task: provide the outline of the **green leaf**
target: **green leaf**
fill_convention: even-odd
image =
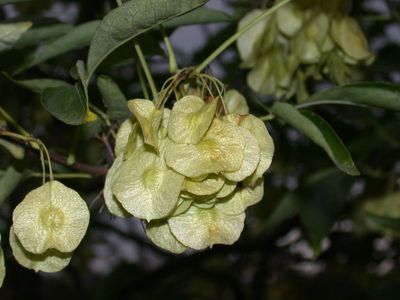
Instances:
[[[66,82],[61,80],[51,79],[44,79],[46,78],[39,79],[21,80],[17,80],[7,74],[8,73],[3,72],[1,73],[8,79],[14,83],[22,87],[29,89],[34,92],[40,94],[47,88],[66,87],[70,86],[70,84]]]
[[[17,3],[25,2],[29,2],[31,0],[0,0],[0,5],[12,4]]]
[[[88,46],[100,21],[92,21],[80,25],[71,30],[63,36],[53,41],[46,44],[38,49],[34,55],[30,58],[29,63],[24,64],[15,72],[18,73],[24,70],[40,64],[48,60],[68,52]]]
[[[127,105],[127,100],[117,84],[108,76],[102,75],[97,79],[97,85],[100,91],[105,107],[107,107],[107,112],[108,116],[112,119],[124,119],[128,118],[130,114]]]
[[[87,109],[87,105],[85,104],[85,100],[80,95],[76,86],[69,85],[62,87],[55,87],[47,88],[43,91],[42,98],[42,103],[45,108],[49,112],[58,119],[63,122],[70,125],[78,125],[83,123],[86,117]]]
[[[3,175],[0,179],[0,205],[5,201],[7,197],[11,194],[18,185],[20,181],[22,178],[22,174],[15,169],[16,168],[9,166]]]
[[[387,216],[383,216],[371,213],[372,212],[368,212],[367,211],[366,216],[368,219],[376,224],[385,228],[397,231],[400,231],[400,218],[396,218]]]
[[[88,69],[89,79],[96,69],[105,58],[120,46],[139,35],[173,18],[188,12],[206,3],[208,0],[136,0],[124,3],[122,6],[111,11],[101,22],[92,40],[87,61],[88,65]]]
[[[309,111],[304,110],[301,112],[291,105],[287,103],[277,102],[273,105],[272,110],[273,114],[282,119],[295,128],[325,150],[325,151],[339,169],[353,176],[360,174],[356,167],[348,150],[332,128],[326,121],[316,114]]]
[[[205,24],[221,22],[230,22],[234,21],[234,18],[222,11],[212,9],[205,7],[201,7],[199,8],[179,17],[173,19],[165,23],[164,26],[166,28],[174,28],[186,25]]]
[[[15,159],[23,159],[25,156],[25,152],[24,148],[18,145],[11,143],[6,140],[0,138],[0,147],[2,147],[8,151]]]
[[[32,22],[18,22],[20,23],[0,24],[0,52],[3,51],[11,49],[17,42],[21,37],[23,33],[29,29],[32,26]]]
[[[380,107],[391,110],[400,111],[400,85],[382,82],[366,82],[362,83],[354,84],[341,87],[337,87],[329,90],[323,91],[312,96],[303,102],[307,103],[326,101],[330,103],[345,104],[353,104]]]
[[[298,196],[294,193],[287,193],[280,199],[278,204],[274,208],[273,210],[266,220],[266,224],[267,228],[272,228],[289,219],[293,217],[298,213],[299,207],[299,201]]]
[[[21,48],[30,46],[34,46],[44,41],[51,39],[57,38],[68,33],[74,27],[68,24],[55,24],[50,26],[44,26],[30,29],[24,33],[15,45],[16,48]]]
[[[300,191],[298,191],[300,219],[307,232],[316,256],[320,254],[322,240],[328,235],[332,226],[348,201],[347,197],[353,183],[353,179],[334,169],[328,169],[319,172],[307,178],[305,182],[301,185]]]

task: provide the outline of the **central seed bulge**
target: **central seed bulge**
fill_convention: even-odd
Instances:
[[[155,165],[153,165],[145,170],[143,174],[143,182],[145,187],[151,189],[149,188],[153,188],[159,185],[160,182],[162,177],[162,170],[158,167]]]
[[[55,230],[59,229],[63,226],[64,222],[64,214],[61,210],[61,209],[54,207],[48,207],[41,210],[40,217],[41,221],[45,226]]]
[[[203,139],[198,145],[199,150],[209,159],[212,160],[218,160],[221,156],[221,152],[218,145],[217,141],[216,141],[212,139]]]

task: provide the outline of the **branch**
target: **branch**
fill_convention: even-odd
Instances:
[[[53,162],[56,162],[65,166],[73,168],[82,172],[88,173],[94,176],[103,176],[107,174],[108,169],[107,167],[90,165],[84,163],[78,162],[73,163],[75,164],[69,165],[68,166],[67,158],[63,156],[56,153],[50,153],[50,157]]]

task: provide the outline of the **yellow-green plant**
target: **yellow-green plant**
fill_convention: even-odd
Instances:
[[[180,253],[189,248],[200,250],[218,244],[231,244],[238,239],[243,229],[246,208],[260,201],[263,196],[263,173],[269,168],[275,147],[264,123],[249,113],[245,98],[239,92],[231,90],[225,93],[223,87],[216,79],[204,74],[192,73],[189,77],[198,84],[191,87],[189,92],[189,85],[177,81],[179,74],[167,82],[166,87],[159,95],[169,95],[168,89],[175,89],[175,94],[179,95],[171,110],[164,107],[166,98],[155,104],[148,100],[139,99],[129,100],[128,106],[134,117],[123,122],[117,134],[116,145],[116,158],[107,176],[104,194],[108,208],[114,215],[124,217],[132,215],[145,221],[147,234],[152,241],[159,246],[174,253]],[[177,86],[184,86],[184,92]]]
[[[237,44],[242,61],[242,67],[251,69],[247,76],[247,83],[255,91],[262,94],[291,97],[296,94],[299,101],[304,99],[309,95],[305,84],[309,78],[319,80],[325,77],[340,85],[347,83],[351,80],[355,65],[371,63],[374,57],[369,48],[365,37],[357,21],[349,16],[352,1],[346,0],[334,0],[330,1],[314,0],[295,0],[279,8],[275,13],[264,19],[238,39]],[[265,12],[261,8],[248,12],[239,23],[238,30],[242,29],[250,22]]]

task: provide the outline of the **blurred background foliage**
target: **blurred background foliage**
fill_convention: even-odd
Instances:
[[[53,155],[55,172],[89,174],[92,178],[64,179],[67,185],[79,191],[90,205],[92,218],[88,233],[68,267],[58,274],[35,273],[19,266],[13,258],[7,242],[12,210],[28,191],[40,185],[41,179],[35,178],[40,169],[39,157],[25,145],[19,144],[25,151],[25,159],[15,159],[15,150],[0,149],[0,225],[8,275],[0,292],[0,299],[138,299],[308,299],[399,299],[400,295],[400,194],[396,194],[400,186],[400,114],[386,109],[330,105],[317,106],[312,108],[332,126],[348,148],[361,175],[353,177],[339,171],[321,149],[293,128],[276,119],[267,124],[277,146],[273,163],[265,178],[265,196],[262,202],[248,210],[245,229],[239,241],[232,246],[218,246],[206,251],[175,256],[158,249],[144,235],[141,224],[136,220],[119,220],[112,217],[104,207],[101,195],[105,173],[112,160],[109,153],[110,128],[115,130],[121,121],[119,116],[108,126],[101,120],[78,127],[71,127],[52,117],[41,105],[40,96],[2,76],[0,80],[0,105],[34,136],[43,140]],[[78,60],[85,60],[92,33],[88,32],[74,48],[35,62],[35,56],[45,47],[73,30],[73,26],[101,18],[117,4],[110,0],[78,0],[4,1],[0,3],[16,3],[0,6],[0,20],[4,23],[32,21],[36,35],[25,34],[14,49],[0,51],[0,70],[13,75],[16,80],[43,78],[61,79],[74,84],[69,72]],[[351,15],[360,21],[376,57],[375,63],[361,70],[365,80],[400,83],[400,1],[391,0],[355,1]],[[233,16],[217,25],[200,25],[168,30],[178,51],[178,61],[181,66],[196,65],[236,31],[238,18],[252,7],[258,7],[261,1],[242,1],[212,0],[209,5],[227,10]],[[234,87],[246,95],[253,113],[260,116],[266,114],[262,106],[271,106],[275,98],[255,95],[246,85],[246,71],[239,68],[240,62],[236,48],[232,46],[214,62],[208,71],[216,75],[229,87]],[[127,99],[142,97],[136,66],[138,62],[130,45],[125,45],[103,63],[97,73],[113,77]],[[168,75],[167,57],[160,45],[162,38],[158,32],[151,32],[140,39],[149,60],[159,88]],[[91,103],[102,110],[106,109],[93,81],[89,88]],[[205,38],[204,45],[196,48],[190,45],[198,32]],[[330,85],[326,83],[309,87],[315,92]],[[40,36],[38,32],[44,28],[46,33]]]

